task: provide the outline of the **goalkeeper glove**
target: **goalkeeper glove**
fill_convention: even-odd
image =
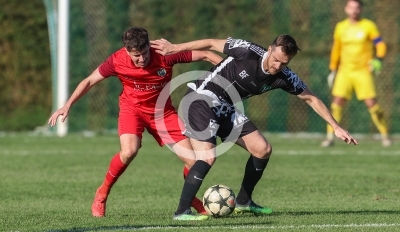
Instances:
[[[375,75],[379,75],[381,73],[382,69],[382,59],[379,58],[375,58],[371,60],[370,65],[371,66],[371,70]]]
[[[329,88],[332,88],[333,87],[333,83],[336,76],[336,71],[331,71],[328,76],[327,79]]]

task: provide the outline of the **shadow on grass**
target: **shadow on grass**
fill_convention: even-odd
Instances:
[[[209,225],[210,224],[204,225],[200,224],[193,221],[186,221],[191,224],[186,225],[182,224],[178,225],[178,224],[165,225],[161,226],[153,225],[133,225],[111,226],[107,226],[87,228],[81,228],[61,229],[49,230],[45,232],[76,232],[99,231],[104,231],[127,230],[163,230],[167,229],[171,230],[180,229],[189,229],[193,228],[194,229],[198,228],[205,229],[231,228],[237,227],[237,226],[250,228],[259,226],[268,225],[272,222],[248,223],[239,223],[235,224],[231,223],[227,224]]]
[[[253,222],[249,223],[245,223],[241,222],[237,223],[233,223],[230,221],[225,224],[220,224],[210,225],[209,223],[202,225],[201,222],[186,221],[191,224],[174,224],[158,226],[156,225],[133,225],[111,226],[92,227],[92,228],[87,227],[81,228],[59,229],[49,230],[45,232],[76,232],[99,231],[129,230],[160,230],[167,229],[171,230],[180,229],[188,229],[192,228],[194,229],[198,228],[207,229],[230,228],[234,229],[236,227],[249,228],[260,226],[270,225],[274,223],[270,219],[281,216],[305,216],[336,214],[349,215],[353,214],[358,215],[363,215],[390,214],[399,214],[400,216],[400,211],[394,210],[363,210],[357,211],[351,210],[353,211],[309,211],[287,212],[274,212],[272,215],[264,216],[265,218],[269,218],[269,221],[264,221],[256,223]],[[244,214],[242,215],[232,215],[229,219],[240,218],[245,218],[249,217],[254,218],[254,215],[250,214]],[[212,219],[215,220],[223,220],[223,218]],[[261,215],[260,218],[264,218]]]
[[[294,216],[313,215],[333,214],[341,214],[346,215],[355,214],[360,215],[365,214],[363,215],[376,214],[400,214],[400,210],[362,210],[356,211],[352,210],[350,211],[320,211],[308,212],[304,211],[294,212],[275,212],[270,216],[281,216],[290,215]]]

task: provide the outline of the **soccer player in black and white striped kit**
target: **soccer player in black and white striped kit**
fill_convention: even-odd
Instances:
[[[216,136],[220,137],[222,141],[232,141],[248,151],[250,155],[246,165],[243,179],[239,193],[237,195],[235,212],[240,213],[252,213],[256,215],[266,215],[272,213],[272,208],[257,205],[252,198],[252,193],[257,183],[261,178],[270,158],[272,151],[272,146],[249,119],[235,107],[235,104],[253,96],[257,95],[276,89],[280,89],[297,96],[311,106],[313,110],[334,128],[336,136],[348,144],[359,144],[346,130],[339,126],[325,105],[287,65],[300,49],[294,39],[289,35],[279,35],[267,49],[249,41],[230,38],[226,39],[207,39],[178,44],[172,44],[164,39],[151,41],[151,46],[160,54],[167,55],[186,50],[213,50],[227,55],[222,61],[211,69],[209,74],[189,84],[189,90],[181,103],[183,107],[183,118],[186,127],[185,135],[189,137],[197,156],[197,161],[190,170],[185,180],[178,208],[173,218],[177,220],[199,220],[207,218],[191,217],[190,202],[199,189],[205,177],[216,159]]]

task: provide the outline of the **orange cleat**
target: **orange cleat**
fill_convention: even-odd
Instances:
[[[94,200],[92,204],[92,215],[95,217],[105,217],[106,203],[108,195],[106,194],[99,193],[99,189],[97,189]]]
[[[196,197],[194,197],[191,203],[191,206],[200,214],[204,215],[208,215],[205,209],[204,208],[202,201]]]

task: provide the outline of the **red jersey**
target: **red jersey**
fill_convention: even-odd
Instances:
[[[122,48],[109,56],[99,67],[100,74],[104,77],[115,76],[119,78],[123,86],[123,90],[119,98],[120,102],[128,103],[135,107],[139,107],[142,112],[147,113],[154,113],[154,109],[159,95],[168,82],[171,81],[173,65],[177,63],[187,63],[192,61],[192,52],[188,51],[177,53],[172,55],[164,56],[155,52],[155,49],[150,48],[150,60],[147,66],[143,68],[135,66],[132,61],[125,48]],[[166,108],[173,108],[170,96],[166,103]]]

